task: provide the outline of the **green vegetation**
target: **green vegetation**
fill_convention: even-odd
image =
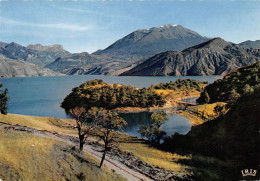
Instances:
[[[0,109],[1,114],[7,114],[7,102],[9,99],[9,97],[7,97],[8,90],[6,89],[3,91],[2,89],[1,91],[2,85],[0,82]]]
[[[200,98],[196,101],[201,104],[205,103],[224,102],[233,102],[243,94],[246,93],[254,91],[256,88],[260,87],[260,62],[257,62],[251,65],[245,66],[226,75],[223,79],[215,81],[215,82],[206,86],[204,91],[202,92]]]
[[[142,135],[140,136],[145,137],[150,141],[154,142],[158,145],[160,144],[160,140],[166,135],[166,132],[161,129],[161,126],[165,123],[168,118],[166,113],[162,111],[160,112],[156,112],[151,115],[151,118],[152,124],[149,124],[141,125],[139,130],[138,132]]]
[[[60,141],[52,140],[54,139],[34,135],[27,133],[0,129],[0,133],[1,137],[0,142],[0,178],[5,181],[20,180],[91,180],[104,181],[125,180],[122,177],[112,172],[106,168],[98,169],[98,161],[86,153],[72,150],[72,146]]]
[[[137,108],[149,108],[160,107],[165,106],[167,101],[171,105],[170,101],[189,96],[198,96],[203,88],[207,84],[201,82],[189,79],[182,80],[180,79],[174,82],[164,83],[147,88],[143,88],[139,89],[132,86],[128,86],[116,84],[107,84],[101,80],[92,80],[80,85],[79,87],[73,88],[71,93],[65,98],[61,105],[67,112],[71,109],[78,107],[83,107],[88,110],[92,107],[100,107],[111,110],[117,108],[130,108],[128,107]]]
[[[91,80],[93,81],[88,81],[78,87],[74,88],[70,94],[63,101],[61,106],[67,111],[73,108],[78,107],[83,107],[89,109],[92,107],[102,107],[107,109],[111,109],[119,107],[142,107],[163,106],[165,103],[163,97],[154,92],[151,88],[146,88],[138,89],[132,86],[128,86],[115,84],[111,85],[106,83],[101,80]]]
[[[174,82],[170,81],[169,83],[161,83],[157,85],[153,86],[151,86],[155,89],[171,90],[178,91],[182,90],[187,91],[195,89],[195,90],[200,91],[204,88],[203,87],[208,83],[204,82],[201,82],[196,80],[190,79],[179,79]]]

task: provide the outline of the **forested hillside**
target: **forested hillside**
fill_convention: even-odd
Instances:
[[[229,74],[228,74],[222,79],[220,79],[211,84],[208,85],[202,93],[200,97],[197,101],[200,103],[205,103],[224,102],[228,102],[237,99],[241,95],[248,92],[252,92],[256,88],[260,87],[260,62],[256,62],[256,63],[243,67],[234,71]]]

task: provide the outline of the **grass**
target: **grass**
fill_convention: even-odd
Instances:
[[[224,173],[223,172],[224,169],[226,172],[231,165],[231,163],[220,160],[216,158],[212,157],[197,155],[192,155],[190,159],[179,160],[179,162],[185,164],[185,165],[189,165],[192,169],[192,173],[193,177],[194,180],[207,181],[226,180],[225,175],[229,173],[228,172]]]
[[[196,123],[196,119],[197,117],[197,122],[201,124],[206,121],[214,119],[219,116],[219,113],[215,111],[216,106],[220,106],[223,107],[227,104],[223,102],[215,102],[217,103],[207,104],[200,105],[194,106],[190,106],[184,111],[186,112],[181,114],[184,114],[182,115],[187,117],[190,116],[191,118],[194,117],[193,119]],[[227,110],[224,109],[224,114]]]
[[[76,130],[75,130],[71,128],[75,126],[75,122],[73,120],[69,119],[63,119],[44,117],[39,117],[22,115],[10,114],[5,115],[1,114],[0,115],[0,121],[11,124],[15,125],[16,124],[20,124],[18,125],[30,127],[42,130],[46,130],[56,132],[62,134],[72,135],[76,135],[77,134]]]
[[[168,152],[162,151],[152,147],[144,140],[143,139],[130,137],[129,136],[124,138],[125,141],[121,142],[119,146],[123,151],[125,151],[129,152],[133,154],[140,159],[152,165],[169,170],[176,172],[188,173],[187,172],[187,167],[179,163],[178,164],[179,159],[191,159],[187,156],[182,156],[177,154],[173,154]]]
[[[57,141],[50,138],[42,137],[23,132],[19,132],[0,129],[0,133],[1,137],[0,142],[0,178],[5,181],[12,180],[95,180],[100,181],[125,180],[121,177],[113,173],[104,167],[101,169],[98,168],[98,161],[86,153],[80,153],[71,149],[72,146],[60,141]]]
[[[197,116],[195,116],[195,115],[185,111],[180,111],[176,112],[177,114],[187,118],[190,120],[192,126],[194,126],[202,124],[206,121],[205,120]]]

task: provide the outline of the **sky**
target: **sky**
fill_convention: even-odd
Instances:
[[[220,37],[228,41],[236,43],[248,40],[260,40],[260,0],[0,0],[0,41],[9,43],[15,42],[24,46],[40,43],[44,45],[61,44],[67,50],[73,53],[82,52],[87,52],[91,53],[99,49],[103,49],[115,42],[117,40],[138,29],[144,29],[161,26],[165,24],[178,24],[184,27],[195,31],[204,36],[211,37]]]

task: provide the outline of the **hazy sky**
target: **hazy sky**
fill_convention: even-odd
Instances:
[[[255,40],[260,39],[260,0],[23,0],[0,0],[1,9],[0,30],[0,41],[7,42],[15,42],[24,45],[40,43],[45,45],[56,44],[61,44],[66,49],[71,52],[81,52],[86,51],[90,53],[99,49],[103,49],[117,40],[137,29],[142,29],[160,26],[166,24],[179,24],[187,28],[195,31],[204,36],[213,37],[222,37],[223,39],[237,43],[247,40]]]

